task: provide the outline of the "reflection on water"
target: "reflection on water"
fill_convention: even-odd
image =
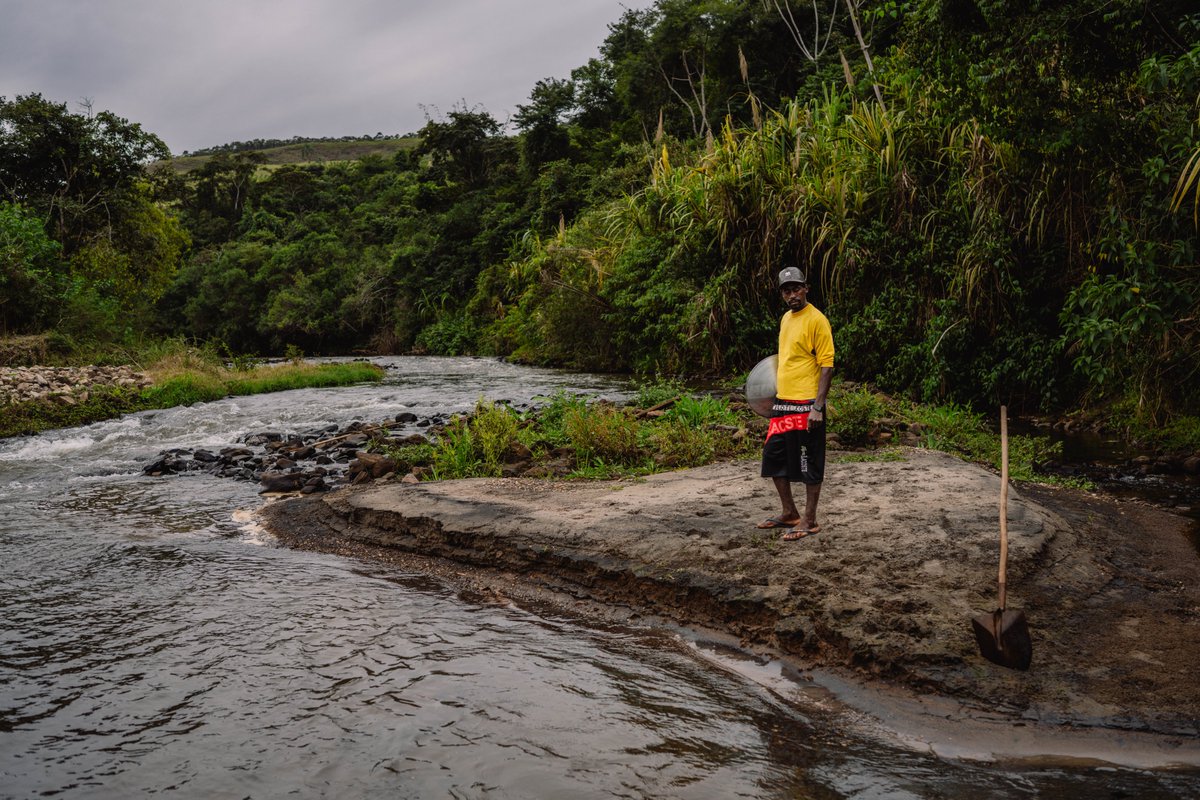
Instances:
[[[620,392],[621,386],[593,377],[518,368],[480,359],[398,359],[386,385],[225,401],[0,443],[0,473],[8,486],[0,499],[0,797],[128,798],[168,792],[177,797],[758,798],[1090,797],[1098,787],[1139,797],[1176,797],[1198,787],[1194,776],[1086,769],[1016,770],[948,762],[873,740],[845,724],[847,719],[785,690],[774,692],[710,662],[666,632],[585,625],[556,615],[466,602],[435,581],[384,567],[270,546],[243,522],[259,501],[254,487],[201,474],[149,479],[138,471],[158,450],[174,446],[223,446],[259,429],[296,430],[413,410],[419,415],[469,408],[480,395],[519,402],[560,388]]]

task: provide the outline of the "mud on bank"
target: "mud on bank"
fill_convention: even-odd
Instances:
[[[288,545],[389,560],[439,575],[473,591],[475,599],[545,599],[568,609],[622,620],[646,616],[732,634],[748,649],[783,654],[803,666],[822,667],[914,692],[952,697],[966,710],[1031,723],[1149,732],[1177,738],[1193,764],[1200,744],[1200,688],[1193,676],[1200,637],[1200,560],[1185,535],[1186,520],[1149,507],[1030,485],[1009,493],[1009,607],[1027,611],[1034,639],[1034,664],[1028,673],[1009,671],[979,658],[968,619],[996,606],[999,477],[938,452],[905,448],[902,460],[831,463],[821,505],[822,534],[797,542],[779,542],[778,532],[755,530],[754,523],[778,509],[773,490],[751,461],[728,462],[641,479],[609,482],[479,479],[409,484],[391,482],[273,503],[262,512],[266,527]]]

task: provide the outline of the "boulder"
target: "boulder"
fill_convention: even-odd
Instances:
[[[188,460],[179,458],[176,454],[170,453],[162,453],[159,458],[142,469],[145,475],[158,476],[179,473],[187,470],[188,466]]]
[[[420,445],[429,443],[429,439],[421,434],[413,434],[408,436],[395,439],[395,443],[402,446],[409,445]]]
[[[352,482],[359,482],[358,477],[363,474],[367,475],[369,479],[375,479],[396,471],[397,465],[393,459],[383,455],[362,451],[357,454],[357,458],[349,464],[348,475]]]
[[[275,493],[299,491],[307,481],[307,477],[301,472],[282,473],[278,472],[268,472],[263,474],[260,480],[262,487],[259,493]]]
[[[242,443],[252,446],[262,446],[269,442],[276,442],[282,440],[282,434],[277,432],[263,432],[247,436]]]
[[[321,476],[313,476],[306,481],[300,491],[304,494],[311,494],[317,492],[327,491],[329,489]]]
[[[522,460],[511,463],[507,463],[501,466],[501,476],[507,478],[518,477],[522,475],[529,469],[530,463],[529,461]]]

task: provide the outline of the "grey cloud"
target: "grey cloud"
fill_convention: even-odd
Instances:
[[[608,29],[627,7],[645,7],[653,0],[443,0],[439,2],[364,0],[294,0],[284,3],[261,0],[109,0],[0,0],[0,96],[34,93],[72,104],[85,97],[161,136],[175,152],[245,139],[410,132],[425,123],[421,105],[448,110],[460,101],[483,106],[503,122],[541,77],[564,77],[595,54]]]

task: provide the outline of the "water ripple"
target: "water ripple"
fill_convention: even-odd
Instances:
[[[269,546],[246,528],[235,510],[257,506],[255,488],[200,475],[161,479],[142,477],[139,466],[164,447],[221,447],[252,431],[299,430],[410,411],[422,415],[469,409],[480,396],[521,402],[562,389],[619,395],[626,388],[605,378],[515,367],[490,359],[391,359],[385,384],[245,398],[136,415],[83,428],[0,442],[0,553],[0,797],[128,798],[168,792],[179,797],[737,798],[846,797],[1091,797],[1096,786],[1143,797],[1186,795],[1195,778],[1120,772],[1016,771],[944,762],[846,733],[835,715],[785,702],[764,688],[712,666],[667,634],[631,628],[581,626],[578,621],[506,607],[470,605],[432,579],[384,567]]]

